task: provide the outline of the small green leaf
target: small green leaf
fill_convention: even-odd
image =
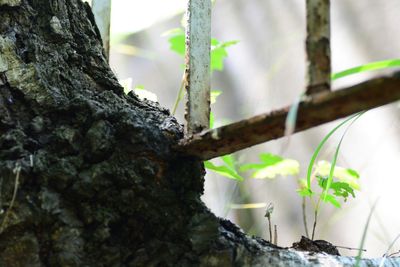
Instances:
[[[313,195],[314,193],[309,189],[305,187],[304,188],[298,189],[297,192],[301,197],[309,197]]]
[[[293,175],[299,173],[299,164],[297,161],[289,159],[285,159],[279,156],[268,153],[263,153],[259,155],[261,163],[244,164],[240,168],[241,171],[245,171],[247,170],[254,169],[252,177],[257,179],[274,178],[278,175],[283,175],[281,176],[289,175]]]
[[[299,163],[295,160],[288,159],[284,159],[284,160],[272,165],[267,166],[261,169],[257,170],[253,173],[252,177],[258,179],[263,179],[267,178],[271,179],[274,178],[279,175],[284,176],[291,175],[295,175],[299,173]]]
[[[350,169],[346,169],[338,166],[335,166],[333,173],[333,177],[334,177],[342,182],[348,183],[350,187],[356,190],[360,190],[359,179],[359,174],[355,171]],[[328,177],[330,172],[331,166],[332,166],[329,162],[325,161],[319,161],[316,165],[315,172],[317,176]]]
[[[323,201],[330,203],[337,208],[340,208],[341,206],[341,205],[338,200],[337,200],[335,196],[328,194],[324,196]]]
[[[218,47],[211,50],[211,60],[210,67],[211,71],[218,70],[218,71],[222,71],[224,67],[223,61],[228,55],[228,54],[225,48],[221,47]]]
[[[211,90],[210,95],[210,103],[212,104],[216,103],[217,97],[221,95],[222,93],[222,91],[218,90]]]
[[[164,33],[163,36],[169,36],[168,41],[170,44],[170,50],[171,50],[182,56],[186,55],[185,54],[185,33],[182,28],[176,28]]]
[[[352,169],[347,169],[348,174],[352,176],[353,176],[353,177],[358,179],[360,176],[358,172]]]
[[[231,169],[227,166],[223,165],[219,166],[214,165],[211,161],[205,161],[204,164],[205,168],[206,168],[215,172],[223,176],[227,177],[231,179],[242,181],[244,180],[242,176],[239,175],[236,171]]]
[[[230,46],[234,45],[238,43],[238,41],[233,41],[221,42],[214,38],[212,38],[211,43],[211,58],[210,67],[211,71],[218,70],[218,71],[222,71],[224,67],[224,60],[228,55],[226,48]]]
[[[227,166],[228,166],[232,169],[234,170],[235,168],[235,160],[233,156],[231,155],[233,154],[227,154],[229,155],[225,155],[221,157],[223,161],[224,162],[225,162]]]

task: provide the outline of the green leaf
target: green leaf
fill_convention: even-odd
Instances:
[[[214,128],[215,117],[213,112],[210,112],[210,121],[209,128],[212,129]]]
[[[211,58],[210,67],[211,71],[218,70],[218,71],[222,71],[224,67],[224,60],[228,55],[226,48],[230,46],[234,45],[238,43],[238,41],[233,41],[221,42],[214,38],[212,38],[211,41]]]
[[[273,165],[280,162],[284,160],[284,158],[280,157],[280,156],[269,153],[261,153],[259,156],[262,162],[267,166],[269,165]]]
[[[263,179],[267,178],[272,179],[279,175],[284,176],[291,175],[295,175],[299,173],[299,164],[296,160],[288,159],[284,159],[284,160],[278,163],[264,167],[264,168],[257,170],[253,173],[252,177],[258,179]]]
[[[301,197],[309,197],[313,195],[314,193],[309,189],[305,187],[304,188],[298,189],[297,192]]]
[[[336,166],[335,165],[333,176],[340,181],[349,184],[349,185],[352,189],[359,190],[360,188],[359,181],[358,181],[360,176],[359,175],[356,171],[350,169],[346,169],[342,167]],[[329,162],[325,161],[318,161],[316,165],[315,172],[317,176],[328,177],[331,168],[331,164]]]
[[[211,71],[218,70],[218,71],[222,71],[224,67],[223,61],[228,55],[228,54],[225,48],[221,47],[219,47],[211,50],[211,58],[210,67]]]
[[[276,177],[278,174],[283,176],[288,175],[293,175],[299,173],[299,164],[297,161],[290,159],[285,159],[279,156],[268,153],[268,154],[264,153],[259,155],[261,163],[251,164],[245,164],[240,167],[240,170],[243,171],[254,169],[255,170],[252,175],[253,178],[259,179],[263,179],[267,178],[271,179]]]
[[[349,175],[357,179],[360,177],[359,173],[356,171],[352,169],[348,169],[346,170]]]
[[[182,56],[185,56],[185,33],[183,29],[181,28],[175,28],[177,29],[173,29],[163,34],[163,36],[169,36],[168,41],[170,44],[170,50],[171,50]]]
[[[306,180],[307,178],[307,186],[310,190],[311,188],[311,176],[314,164],[319,153],[323,146],[332,135],[342,126],[357,116],[361,114],[362,113],[358,113],[351,116],[338,125],[328,133],[318,145],[311,158],[308,166],[307,175]]]
[[[232,154],[227,154],[229,155],[225,155],[221,157],[224,163],[232,169],[235,170],[235,160]]]
[[[355,198],[355,194],[353,189],[349,184],[342,182],[335,182],[331,184],[331,188],[334,192],[333,195],[341,197],[345,200],[343,201],[347,201],[348,196],[351,195],[352,195],[353,198]]]
[[[341,206],[340,202],[337,200],[335,196],[328,194],[324,196],[323,201],[330,203],[337,208],[340,208]]]
[[[223,176],[227,177],[231,179],[242,181],[244,180],[242,176],[241,176],[234,170],[233,170],[227,166],[223,165],[219,166],[214,165],[211,161],[205,161],[204,164],[205,168],[206,168],[215,172]]]
[[[221,95],[222,93],[222,91],[218,90],[211,90],[210,95],[210,104],[212,104],[216,103],[217,97]]]
[[[400,59],[392,59],[388,60],[381,61],[375,62],[373,62],[355,67],[342,71],[332,74],[331,79],[334,80],[347,76],[367,71],[382,69],[394,67],[399,67],[400,65]]]

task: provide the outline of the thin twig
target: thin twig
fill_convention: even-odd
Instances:
[[[303,219],[303,223],[305,231],[306,237],[309,238],[308,226],[306,212],[306,198],[304,197],[302,197],[302,209]]]
[[[357,251],[361,250],[365,252],[368,250],[360,248],[355,248],[343,246],[340,246],[334,245],[334,247],[343,249],[352,250],[357,250]]]
[[[278,241],[278,236],[277,225],[274,225],[274,243],[272,244],[277,245]]]
[[[321,200],[321,196],[318,200],[317,204],[314,211],[314,221],[313,225],[312,236],[311,240],[314,240],[315,231],[317,223],[318,216]]]
[[[184,94],[184,90],[185,78],[185,72],[182,77],[182,78],[179,90],[173,107],[171,112],[174,117],[175,114],[177,109],[180,102],[183,98]]]
[[[270,242],[271,244],[273,239],[272,232],[272,226],[271,219],[272,218],[268,217],[269,227]]]
[[[19,185],[19,179],[20,175],[21,167],[20,163],[17,162],[15,167],[13,171],[16,175],[15,180],[13,194],[10,204],[4,216],[2,223],[0,227],[0,233],[3,232],[5,226],[10,213],[14,205],[17,194],[18,189]]]

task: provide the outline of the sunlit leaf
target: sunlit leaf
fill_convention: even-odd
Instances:
[[[328,194],[322,199],[326,202],[330,203],[337,208],[340,208],[341,206],[340,202],[337,200],[335,196]]]
[[[254,172],[252,176],[254,178],[259,179],[263,179],[267,178],[271,179],[274,178],[279,175],[284,176],[291,175],[295,175],[299,173],[299,165],[298,161],[290,159],[284,159],[284,160],[275,164],[267,166]]]
[[[280,162],[284,160],[284,158],[280,157],[280,156],[269,153],[263,153],[259,155],[259,156],[262,162],[267,165],[273,165]]]
[[[260,179],[270,178],[269,179],[275,178],[278,174],[283,176],[288,175],[293,175],[298,174],[299,170],[299,164],[297,161],[290,159],[285,159],[279,156],[268,153],[264,153],[259,155],[261,163],[243,164],[239,170],[244,171],[253,169],[255,170],[252,175],[253,178]]]
[[[227,154],[229,155],[225,155],[221,157],[223,161],[224,162],[225,162],[227,166],[228,166],[232,169],[235,169],[235,160],[233,156],[231,155],[233,154]]]
[[[262,163],[255,163],[245,164],[240,167],[241,172],[242,171],[246,171],[252,169],[261,169],[268,166],[273,165],[284,160],[282,157],[268,153],[263,153],[259,155],[261,162]]]
[[[311,190],[306,187],[304,187],[302,188],[297,190],[297,193],[302,197],[309,197],[313,195],[314,194]]]
[[[214,38],[212,38],[211,43],[211,58],[210,67],[211,71],[218,70],[218,71],[222,71],[224,67],[224,60],[228,55],[226,48],[230,46],[234,45],[238,43],[238,41],[235,41],[221,42]]]
[[[242,176],[241,176],[234,170],[225,165],[218,166],[214,165],[211,161],[205,161],[204,164],[205,168],[206,168],[215,172],[223,176],[227,177],[231,179],[242,181],[244,180]]]
[[[185,55],[185,33],[183,29],[181,28],[176,28],[164,33],[163,36],[169,36],[168,41],[170,44],[170,49],[180,55],[183,56]]]
[[[359,174],[355,171],[351,169],[347,169],[342,167],[336,166],[335,166],[333,174],[333,178],[334,177],[339,180],[348,184],[352,188],[356,190],[360,190],[359,179]],[[331,163],[330,163],[326,161],[319,161],[316,165],[315,174],[324,177],[328,177],[330,172],[331,167]]]
[[[218,90],[211,90],[210,95],[210,103],[212,104],[216,103],[217,97],[221,95],[222,93],[222,91]]]

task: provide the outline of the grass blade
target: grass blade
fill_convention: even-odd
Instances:
[[[323,146],[326,142],[338,129],[349,121],[356,117],[356,116],[360,115],[360,113],[356,113],[348,118],[344,121],[338,125],[328,133],[318,145],[312,156],[310,161],[309,164],[307,172],[307,187],[310,191],[311,189],[311,176],[313,167],[317,157],[319,153]]]
[[[347,76],[363,72],[374,70],[389,68],[394,67],[400,67],[400,59],[391,59],[389,60],[388,60],[373,62],[355,67],[338,72],[332,74],[331,79],[334,80]]]
[[[392,241],[387,250],[383,256],[381,261],[379,265],[379,267],[383,267],[384,265],[384,261],[385,263],[386,258],[390,256],[389,253],[392,248],[400,237],[400,234]]]
[[[341,138],[338,145],[337,145],[335,153],[331,163],[331,166],[329,175],[324,191],[324,199],[326,198],[327,194],[333,180],[333,177],[339,151],[344,137],[349,129],[353,124],[356,121],[366,112],[364,111],[359,113],[358,114],[352,122],[348,125]]]
[[[358,256],[357,254],[356,259],[355,267],[359,267],[360,265],[361,258],[363,251],[363,250],[365,243],[366,237],[368,230],[369,224],[371,220],[372,216],[377,204],[378,200],[376,200],[371,209],[368,217],[367,220],[366,224],[365,224],[363,233],[358,252]]]

